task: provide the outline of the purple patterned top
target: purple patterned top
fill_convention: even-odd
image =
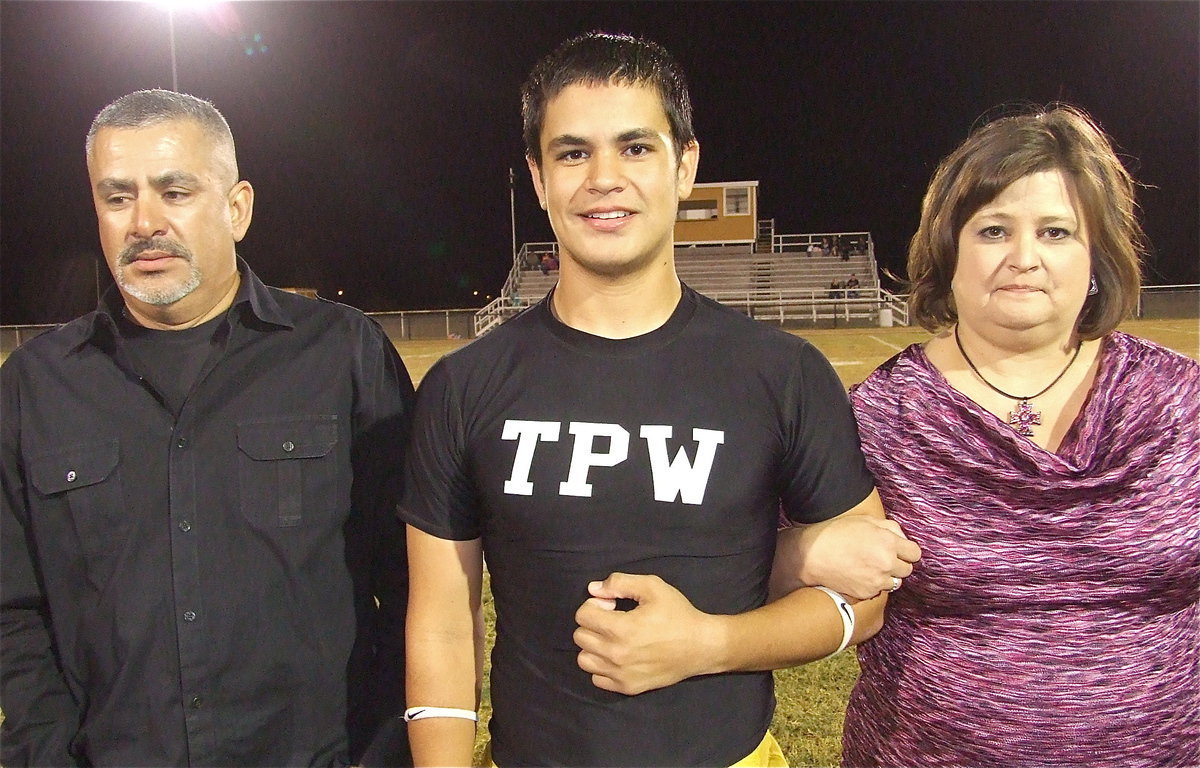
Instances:
[[[924,557],[904,586],[889,599],[884,630],[857,650],[863,674],[853,691],[843,733],[845,766],[972,766],[1199,765],[1200,754],[1200,365],[1186,357],[1121,332],[1105,337],[1095,385],[1057,453],[1046,452],[951,387],[915,344],[886,363],[851,392],[864,449],[888,512],[923,549]]]

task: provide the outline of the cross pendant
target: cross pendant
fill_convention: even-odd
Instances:
[[[1031,425],[1042,425],[1041,413],[1032,407],[1028,400],[1021,400],[1014,411],[1009,412],[1008,422],[1021,436],[1030,437],[1034,435]]]

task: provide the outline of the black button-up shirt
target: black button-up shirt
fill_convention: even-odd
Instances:
[[[402,528],[393,511],[401,490],[398,470],[410,413],[412,385],[402,362],[380,327],[355,309],[266,288],[241,261],[242,284],[208,358],[177,416],[130,361],[115,324],[121,296],[111,290],[97,311],[27,342],[0,369],[3,495],[0,513],[0,612],[4,765],[39,764],[263,766],[337,765],[358,759],[379,725],[403,708],[403,620],[408,588]]]

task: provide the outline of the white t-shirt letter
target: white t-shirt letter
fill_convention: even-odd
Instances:
[[[568,496],[591,497],[593,488],[587,481],[588,473],[591,467],[612,467],[628,458],[629,432],[619,425],[615,424],[582,422],[570,422],[568,430],[575,438],[567,481],[560,484],[560,495]],[[605,453],[597,453],[592,449],[596,437],[609,437],[609,450]]]
[[[503,440],[518,440],[510,479],[504,482],[504,492],[513,495],[533,495],[533,485],[528,479],[537,442],[542,439],[552,443],[559,438],[560,422],[521,420],[505,420],[502,436]]]
[[[724,443],[724,431],[693,428],[692,437],[697,444],[695,463],[689,463],[685,448],[681,445],[673,461],[668,458],[667,440],[672,436],[672,427],[668,425],[643,425],[639,435],[646,440],[650,458],[654,488],[655,501],[672,502],[679,496],[684,504],[702,505],[717,446]]]

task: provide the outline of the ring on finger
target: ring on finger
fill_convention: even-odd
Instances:
[[[902,584],[902,580],[900,578],[893,576],[892,579],[892,584],[889,592],[894,592],[900,588]]]

